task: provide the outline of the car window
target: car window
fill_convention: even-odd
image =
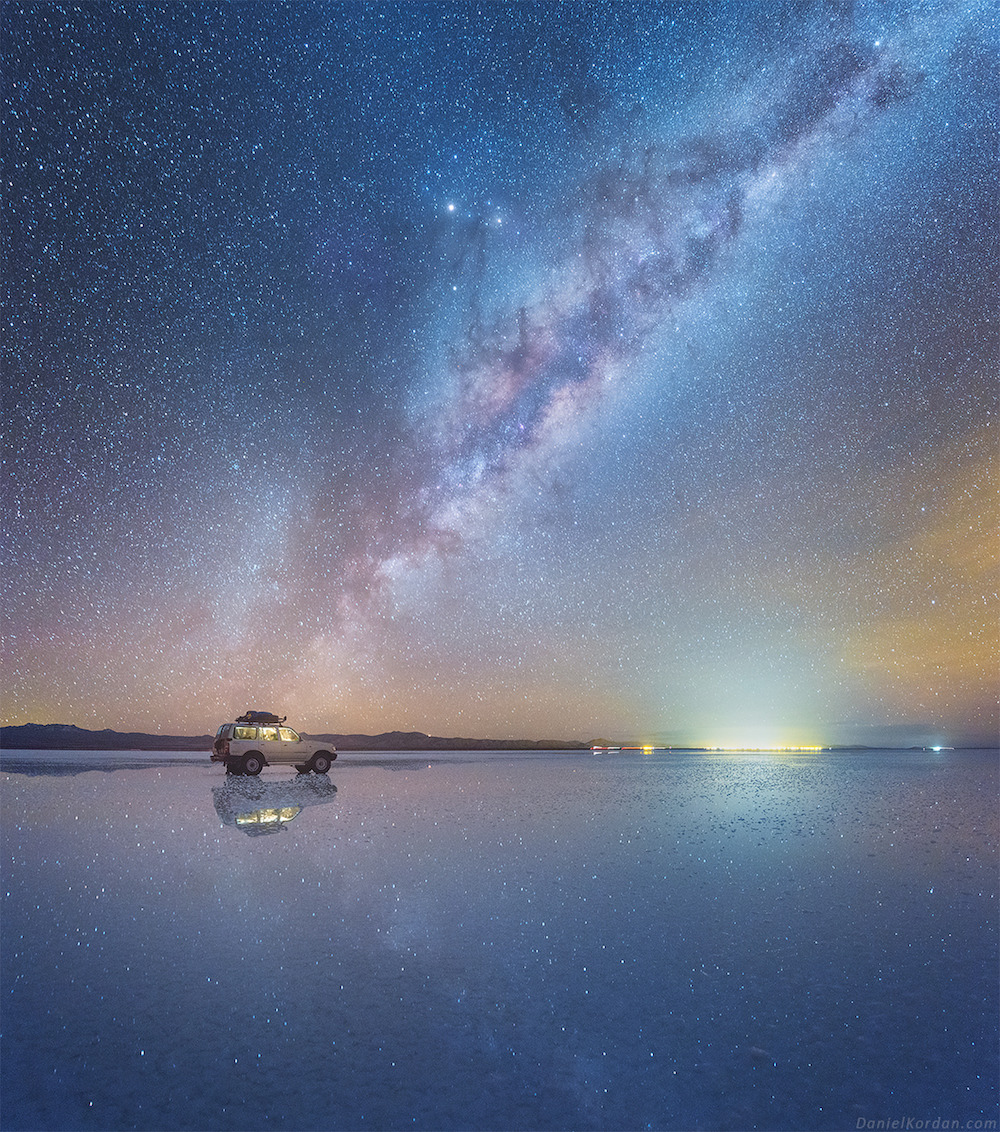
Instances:
[[[259,739],[263,741],[278,741],[278,733],[277,728],[271,727],[263,727],[259,729]]]
[[[257,738],[257,729],[254,727],[241,726],[235,728],[234,737],[238,740],[252,740]]]
[[[296,742],[299,741],[299,735],[292,729],[283,727],[278,729],[282,741]]]

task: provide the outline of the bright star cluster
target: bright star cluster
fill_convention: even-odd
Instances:
[[[996,222],[1000,21],[995,3],[721,4],[21,3],[3,6],[5,247],[4,720],[198,734],[249,705],[287,713],[303,731],[377,731],[729,745],[995,743],[996,734],[998,240]]]

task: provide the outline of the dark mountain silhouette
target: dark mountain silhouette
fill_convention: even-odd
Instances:
[[[213,735],[183,736],[133,732],[123,733],[109,729],[89,730],[70,724],[29,724],[0,727],[0,747],[6,750],[132,750],[157,751],[210,751]],[[416,732],[393,731],[373,736],[358,734],[327,734],[306,736],[333,744],[339,751],[499,750],[566,750],[589,749],[591,742],[555,740],[447,738]]]

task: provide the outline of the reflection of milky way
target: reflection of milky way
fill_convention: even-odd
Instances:
[[[401,569],[411,569],[427,558],[453,552],[513,495],[534,487],[619,384],[629,381],[628,366],[678,305],[709,279],[721,256],[740,233],[743,215],[787,175],[800,174],[814,152],[866,127],[871,119],[911,94],[922,77],[886,53],[839,41],[809,52],[779,87],[762,93],[756,115],[731,136],[724,129],[687,138],[671,146],[650,144],[635,155],[597,172],[582,186],[577,249],[562,265],[558,288],[489,327],[476,323],[453,360],[454,384],[447,402],[417,437],[430,481],[399,505],[408,533],[389,553],[356,566],[364,592],[389,586]]]
[[[248,705],[288,713],[302,730],[615,737],[677,742],[948,742],[996,735],[993,547],[997,395],[996,105],[998,62],[995,3],[914,3],[416,5],[4,5],[6,129],[8,447],[4,486],[5,719],[201,734]]]

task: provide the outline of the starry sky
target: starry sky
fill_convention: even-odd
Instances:
[[[995,743],[997,734],[998,122],[1000,7],[995,2],[439,3],[21,3],[4,3],[4,239],[3,720],[201,734],[248,707],[278,711],[305,732],[415,730],[444,735],[597,739],[702,745]]]

